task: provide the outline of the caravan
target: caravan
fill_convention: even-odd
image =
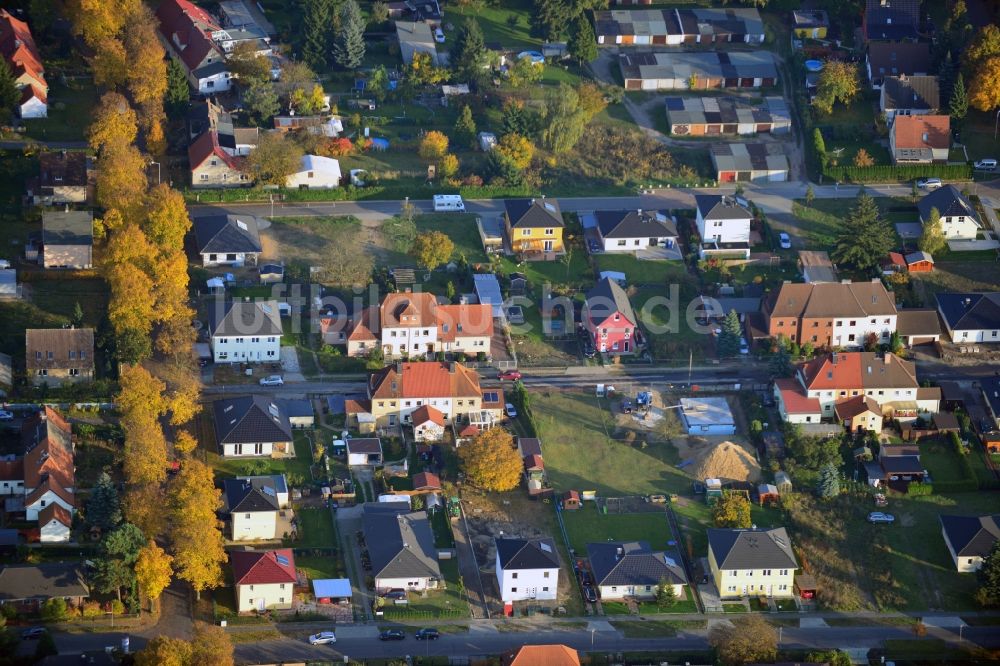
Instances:
[[[433,208],[435,212],[445,212],[450,211],[465,212],[465,205],[460,195],[447,195],[437,194],[433,196]]]

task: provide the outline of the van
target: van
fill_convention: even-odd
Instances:
[[[997,169],[997,159],[988,158],[975,162],[974,167],[975,170],[993,171]]]
[[[435,212],[446,212],[450,211],[465,212],[465,205],[460,195],[445,195],[439,194],[433,196],[433,208]]]

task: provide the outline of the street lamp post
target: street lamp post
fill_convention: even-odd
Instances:
[[[160,163],[155,161],[151,161],[149,166],[156,165],[157,167],[157,173],[158,177],[157,182],[158,186],[161,182],[161,165]]]
[[[999,107],[996,115],[994,139],[996,142],[997,136],[998,125],[1000,125],[1000,109]]]

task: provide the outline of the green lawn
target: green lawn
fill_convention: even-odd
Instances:
[[[296,568],[303,571],[313,580],[317,579],[336,578],[346,577],[346,572],[336,557],[330,556],[316,556],[296,555],[295,560]]]
[[[448,22],[458,27],[469,17],[475,17],[482,28],[486,43],[495,42],[508,49],[538,49],[541,45],[541,40],[530,35],[531,4],[529,0],[506,0],[497,6],[484,6],[486,3],[469,3],[467,7],[457,3],[448,7]],[[446,35],[448,40],[455,39],[455,31]]]
[[[665,261],[641,260],[630,254],[613,254],[601,254],[595,257],[596,271],[613,271],[624,272],[628,280],[628,284],[637,286],[646,285],[655,285],[662,286],[668,283],[685,281],[691,279],[682,261]]]
[[[312,455],[308,437],[314,434],[299,430],[294,431],[295,457],[283,459],[273,458],[225,458],[219,454],[215,438],[211,409],[209,406],[197,419],[197,439],[205,460],[215,471],[216,478],[221,479],[250,474],[299,474],[306,483],[311,480],[310,468],[312,464]]]
[[[990,112],[981,112],[970,108],[967,116],[963,122],[961,133],[962,143],[966,146],[969,158],[974,161],[986,158],[996,158],[1000,151],[1000,141],[995,134],[995,127],[996,111]],[[989,179],[995,178],[995,174],[988,174]]]
[[[702,620],[683,621],[669,620],[645,620],[643,621],[629,621],[611,622],[612,626],[619,631],[627,638],[660,638],[676,636],[679,630],[699,630],[704,629],[707,623]]]
[[[666,515],[662,513],[616,514],[600,514],[593,503],[588,502],[582,509],[575,511],[564,511],[562,515],[571,546],[577,554],[586,553],[586,544],[610,541],[647,541],[653,549],[669,547],[667,542],[671,540],[671,534]],[[546,455],[548,451],[548,441],[544,439],[546,448]]]
[[[930,473],[934,482],[960,482],[968,479],[957,455],[952,448],[950,444],[942,439],[927,439],[920,440],[920,459]]]
[[[476,215],[455,213],[438,213],[415,216],[415,221],[418,232],[437,231],[443,232],[451,239],[455,246],[452,259],[457,259],[463,255],[470,263],[483,262],[487,260],[476,224]]]
[[[642,601],[637,603],[638,615],[645,615],[671,613],[698,613],[699,611],[690,587],[685,586],[684,591],[684,598],[676,600],[673,605],[660,607],[655,601]],[[621,602],[602,602],[602,608],[606,615],[626,615],[631,614],[628,606]]]
[[[811,248],[828,249],[834,245],[840,222],[856,204],[855,199],[814,199],[811,204],[807,204],[804,199],[796,199],[793,206],[793,213],[802,224]],[[893,222],[906,221],[918,221],[916,210],[909,198],[901,199],[886,197],[874,197],[884,217],[885,216]],[[889,210],[891,209],[913,209],[908,215],[905,210]]]
[[[426,596],[419,594],[409,594],[409,604],[402,606],[388,606],[384,608],[385,619],[429,619],[453,617],[467,617],[469,612],[468,604],[465,598],[459,572],[457,559],[439,560],[439,566],[447,587],[443,590],[430,590],[426,592]]]
[[[40,141],[82,141],[86,139],[86,131],[91,121],[92,110],[97,103],[98,93],[92,81],[73,79],[64,84],[58,79],[51,80],[48,98],[48,117],[44,119],[29,119],[24,121],[27,136]]]
[[[291,544],[296,548],[337,548],[337,541],[333,521],[330,511],[324,508],[302,508],[297,511],[296,516],[298,521],[299,539]]]

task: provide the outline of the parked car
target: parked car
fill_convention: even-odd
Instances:
[[[32,627],[22,631],[21,635],[22,639],[31,640],[38,639],[48,631],[43,627]]]
[[[437,640],[440,636],[439,631],[435,628],[420,628],[415,634],[415,638],[418,640]]]
[[[633,410],[633,404],[630,398],[624,398],[621,403],[622,414],[631,414]]]
[[[382,641],[405,640],[405,634],[402,630],[396,629],[387,629],[389,630],[382,631],[379,635],[379,639]]]
[[[747,340],[741,336],[740,342],[740,346],[739,353],[743,355],[749,354],[750,349]]]
[[[388,591],[382,595],[384,598],[396,600],[401,599],[407,599],[407,594],[406,590],[397,588],[398,589],[392,589]]]
[[[588,603],[596,603],[598,599],[596,591],[592,585],[584,585],[583,590],[584,597]]]
[[[975,170],[992,171],[996,170],[997,166],[997,160],[992,158],[986,158],[988,159],[983,159],[976,162],[973,164]]]
[[[498,380],[503,381],[516,381],[522,379],[522,373],[517,370],[506,370],[498,373]]]
[[[445,35],[442,29],[439,27],[434,30],[434,38],[437,43],[444,43],[446,40]]]
[[[597,253],[601,251],[601,246],[596,239],[588,239],[588,248],[591,254]]]
[[[14,419],[14,415],[12,412],[5,410],[0,410],[0,421],[9,421]]]
[[[779,232],[779,244],[782,249],[791,249],[791,242],[789,234],[785,232]]]
[[[336,643],[336,637],[334,632],[330,631],[322,632],[309,636],[308,640],[311,645],[319,645]]]
[[[943,186],[941,179],[937,178],[926,178],[928,179],[917,180],[916,184],[918,188],[923,189],[931,190],[939,188]]]
[[[512,419],[517,418],[518,414],[515,406],[511,403],[505,403],[504,409],[507,416]]]
[[[262,386],[284,386],[283,378],[279,375],[271,375],[260,379],[259,384]]]
[[[589,341],[584,344],[583,351],[584,356],[589,359],[596,357],[596,350],[592,343],[591,344]]]
[[[590,571],[586,570],[580,570],[579,575],[580,581],[582,586],[588,586],[592,584],[593,580]]]
[[[895,519],[894,515],[881,512],[871,512],[868,516],[868,521],[871,523],[876,524],[880,523],[889,524],[893,523]]]

